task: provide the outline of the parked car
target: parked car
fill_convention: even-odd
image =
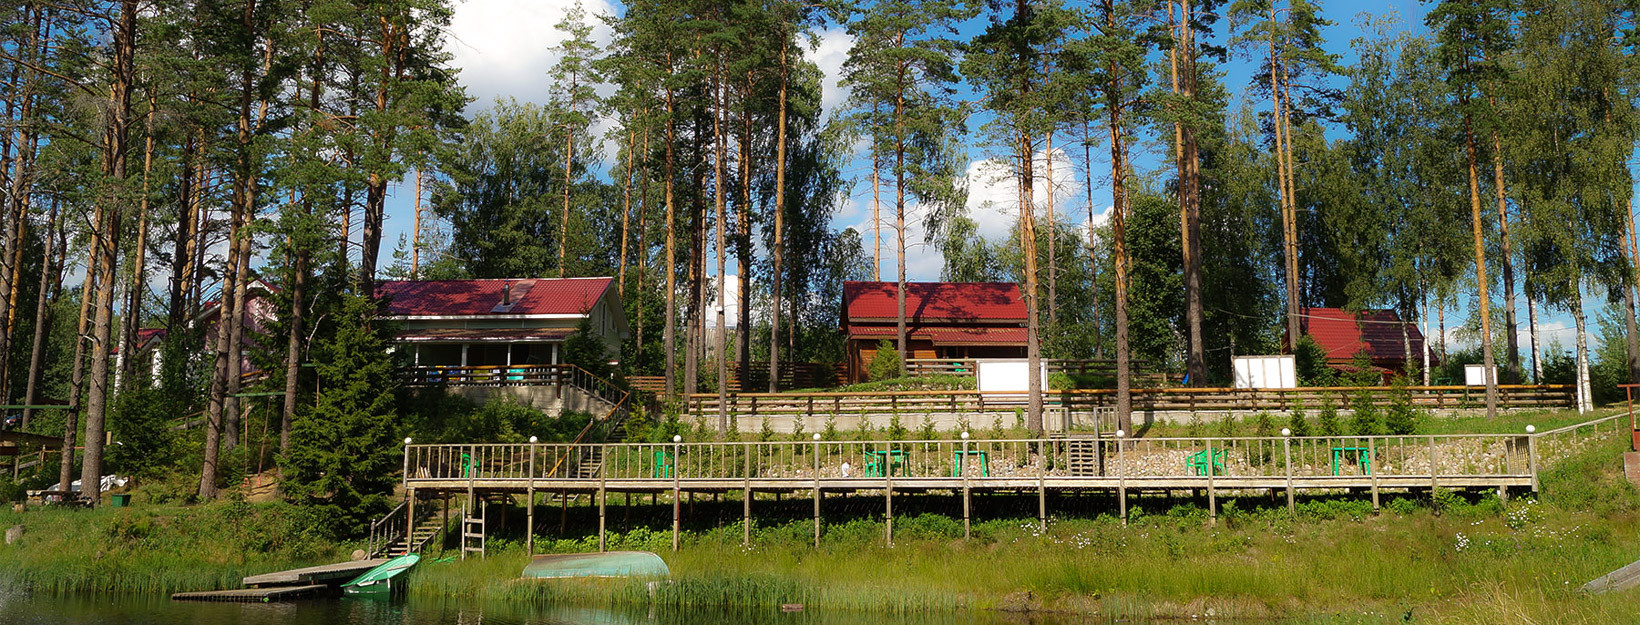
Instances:
[[[14,429],[19,426],[21,417],[20,414],[14,413],[5,416],[3,422],[3,426],[0,426],[0,429]]]

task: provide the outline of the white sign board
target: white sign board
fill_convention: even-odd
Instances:
[[[1248,389],[1297,388],[1296,359],[1291,355],[1274,355],[1272,356],[1237,356],[1232,358],[1232,364],[1235,388]]]
[[[979,391],[1009,392],[1024,393],[1029,392],[1029,368],[1027,359],[978,359],[976,363],[977,387]],[[1042,390],[1048,390],[1048,379],[1046,363],[1042,361],[1040,382]]]
[[[1486,386],[1485,371],[1485,367],[1481,364],[1470,364],[1465,366],[1465,385],[1470,386]],[[1492,372],[1494,383],[1498,382],[1496,367],[1494,366]]]

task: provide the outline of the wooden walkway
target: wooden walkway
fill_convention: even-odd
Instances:
[[[210,591],[188,592],[175,593],[171,596],[172,600],[181,601],[235,602],[262,603],[300,599],[321,596],[329,593],[332,587],[324,584],[309,585]]]
[[[253,588],[260,587],[336,583],[348,580],[386,562],[386,558],[361,560],[287,570],[245,577],[241,580],[245,586]]]
[[[821,506],[827,494],[882,493],[891,541],[894,496],[906,493],[945,493],[961,498],[965,529],[969,524],[973,493],[1007,492],[1037,495],[1039,523],[1047,522],[1047,493],[1101,492],[1116,496],[1122,518],[1127,517],[1129,495],[1189,491],[1207,495],[1209,517],[1216,519],[1221,496],[1284,492],[1290,509],[1298,492],[1369,495],[1376,510],[1385,491],[1428,491],[1440,488],[1497,490],[1503,497],[1516,490],[1537,490],[1539,469],[1605,438],[1629,436],[1629,415],[1624,413],[1546,432],[1511,434],[1301,437],[1055,438],[1012,440],[946,440],[794,441],[684,443],[406,445],[403,484],[411,497],[465,496],[470,511],[476,498],[528,494],[530,527],[534,527],[536,492],[589,495],[599,511],[599,542],[604,543],[604,514],[609,493],[671,494],[675,546],[679,529],[679,500],[695,493],[742,493],[748,538],[755,493],[806,494],[813,501],[816,545],[820,534]]]

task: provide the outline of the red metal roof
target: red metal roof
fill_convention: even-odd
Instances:
[[[938,346],[991,345],[1013,345],[1024,346],[1027,341],[1027,329],[1023,327],[926,327],[908,328],[908,340],[927,340]],[[897,329],[893,326],[864,326],[856,325],[848,327],[847,336],[851,339],[886,339],[893,340],[897,335]]]
[[[582,315],[588,313],[610,287],[613,280],[607,277],[588,278],[443,280],[439,281],[384,281],[379,283],[376,293],[389,299],[387,315],[397,317],[521,315]],[[510,284],[510,292],[506,295],[511,307],[502,306],[504,295]]]
[[[1304,333],[1310,335],[1326,352],[1328,359],[1334,361],[1348,361],[1364,348],[1375,361],[1402,361],[1408,348],[1416,356],[1422,353],[1424,337],[1414,323],[1403,323],[1395,312],[1390,310],[1369,310],[1354,314],[1339,308],[1309,308],[1301,323]],[[1402,326],[1406,327],[1406,345],[1403,345]]]
[[[1027,311],[1018,286],[1012,283],[907,282],[906,311],[908,324],[947,323],[1023,324],[1027,318]],[[893,321],[897,319],[897,282],[861,282],[849,281],[844,284],[844,322]]]
[[[496,341],[515,342],[538,341],[561,341],[574,332],[574,328],[499,328],[477,329],[455,328],[434,328],[402,331],[396,339],[403,342],[473,342]]]

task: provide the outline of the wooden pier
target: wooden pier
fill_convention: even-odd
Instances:
[[[1369,495],[1376,510],[1384,493],[1452,489],[1496,489],[1503,497],[1516,490],[1537,490],[1540,468],[1605,437],[1629,436],[1626,412],[1545,433],[1388,436],[1132,438],[1105,437],[990,440],[935,440],[799,441],[671,443],[406,445],[403,481],[412,506],[418,497],[465,497],[467,511],[475,510],[474,501],[494,496],[528,495],[529,527],[534,528],[536,492],[558,493],[561,501],[576,495],[590,496],[598,509],[600,546],[604,544],[605,511],[609,493],[667,494],[672,503],[674,547],[678,541],[681,500],[696,493],[741,493],[748,536],[756,494],[770,493],[806,495],[813,501],[816,546],[821,533],[821,506],[827,494],[881,492],[891,542],[894,496],[907,493],[944,493],[961,498],[965,530],[971,525],[971,499],[975,493],[1002,492],[1036,494],[1038,521],[1046,524],[1048,493],[1100,492],[1114,495],[1125,520],[1130,495],[1184,491],[1206,494],[1210,518],[1217,518],[1219,498],[1254,493],[1284,493],[1290,509],[1298,492]],[[468,513],[461,521],[464,547],[470,533],[483,540],[483,520]]]
[[[332,594],[343,583],[386,562],[386,559],[366,559],[273,572],[245,577],[241,581],[247,588],[174,593],[171,598],[178,601],[246,602],[261,603],[303,599]]]
[[[329,594],[334,587],[322,584],[289,586],[175,593],[170,597],[176,601],[237,602],[264,603],[310,598]]]

